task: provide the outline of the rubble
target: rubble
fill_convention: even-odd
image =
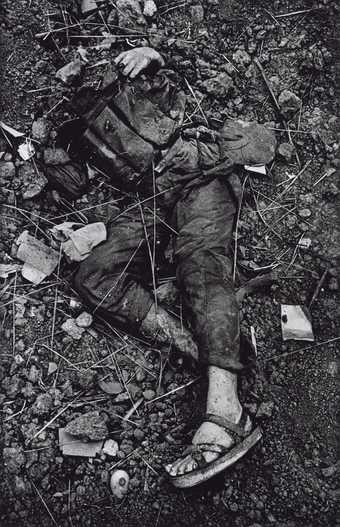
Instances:
[[[49,139],[52,126],[51,125],[50,121],[44,117],[39,117],[39,118],[32,122],[32,138],[39,142],[42,146],[47,144]]]
[[[283,90],[280,94],[278,100],[282,114],[286,117],[290,117],[300,109],[301,105],[301,100],[299,97],[289,90]]]
[[[16,172],[14,163],[11,161],[0,161],[0,182],[1,186],[5,186],[9,184],[15,176],[15,172]]]
[[[223,73],[219,73],[213,77],[209,78],[202,82],[202,86],[205,91],[210,95],[214,97],[226,97],[234,88],[234,83],[231,77],[227,73],[221,72]]]
[[[284,341],[293,339],[294,340],[314,341],[314,337],[312,327],[310,314],[307,308],[303,306],[281,304],[281,318],[282,336]]]
[[[99,411],[95,410],[94,411],[88,412],[74,419],[67,424],[65,428],[65,432],[82,440],[87,441],[97,441],[102,440],[106,438],[108,434],[108,429],[105,420],[101,416]]]
[[[281,143],[278,148],[278,153],[288,162],[290,162],[291,161],[294,154],[295,150],[294,146],[290,143]]]
[[[56,74],[56,78],[68,86],[72,85],[80,81],[80,79],[83,69],[83,64],[80,59],[75,59],[58,70]]]
[[[65,428],[59,428],[59,446],[64,456],[87,457],[92,458],[101,452],[103,442],[102,440],[96,441],[83,441],[76,438],[72,435],[67,432]]]
[[[19,186],[22,197],[24,200],[33,198],[37,196],[44,190],[48,183],[47,179],[42,172],[31,164],[26,163],[19,167],[17,176],[14,181],[14,185]]]
[[[19,246],[17,253],[17,258],[25,263],[21,271],[23,277],[29,281],[37,285],[41,283],[46,277],[53,273],[58,264],[59,258],[58,252],[47,246],[39,240],[28,234],[28,231],[24,231],[20,236],[16,242]]]

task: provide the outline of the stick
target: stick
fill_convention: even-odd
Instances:
[[[318,296],[325,281],[326,277],[328,273],[328,268],[326,268],[321,277],[318,283],[311,300],[308,307],[310,309],[313,303],[314,303]]]
[[[296,354],[314,349],[327,344],[330,343],[340,340],[340,337],[336,337],[326,341],[304,348],[290,352],[284,353],[280,355],[273,355],[265,359],[261,358],[259,359],[264,362],[268,362],[268,361],[280,359],[285,357],[292,356]]]
[[[193,96],[200,111],[208,127],[209,127],[209,124],[201,106],[200,103],[197,98],[191,86],[186,78],[184,79],[186,83],[189,90]]]
[[[176,392],[193,384],[197,382],[201,377],[198,377],[194,379],[185,384],[170,391],[149,401],[148,401],[144,404],[146,405],[150,404],[156,401],[166,397]]]
[[[49,515],[55,526],[58,527],[58,525],[51,512],[47,505],[47,504],[36,486],[33,481],[30,481],[38,495]]]

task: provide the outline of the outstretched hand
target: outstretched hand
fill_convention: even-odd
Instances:
[[[115,59],[116,66],[117,64],[122,70],[123,75],[134,78],[138,75],[145,69],[153,62],[157,62],[160,67],[164,66],[164,61],[161,55],[157,51],[152,48],[148,47],[138,47],[122,53]]]

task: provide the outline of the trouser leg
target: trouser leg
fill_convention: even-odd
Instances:
[[[227,183],[216,178],[204,186],[192,189],[176,206],[176,216],[178,235],[176,242],[176,256],[178,280],[191,321],[195,338],[199,347],[200,359],[202,363],[238,372],[242,367],[239,355],[239,312],[231,276],[231,265],[227,256],[228,247],[230,243],[236,207]]]
[[[143,214],[143,221],[140,209],[136,207],[136,210],[120,215],[112,220],[108,226],[108,236],[106,242],[96,247],[90,256],[81,263],[75,278],[75,285],[77,290],[86,301],[95,311],[132,330],[137,330],[148,312],[154,300],[152,292],[146,288],[151,276],[151,265],[148,248],[146,241],[146,234],[152,251],[154,226],[153,215],[144,210]],[[157,223],[156,232],[161,236],[160,227]]]

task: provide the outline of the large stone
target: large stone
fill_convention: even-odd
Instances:
[[[222,72],[211,78],[205,80],[202,85],[208,94],[217,97],[224,97],[228,95],[230,91],[234,88],[234,84],[232,78],[226,73]]]
[[[282,114],[287,117],[291,116],[299,110],[301,106],[301,100],[299,97],[289,90],[283,90],[278,98],[278,102],[281,109]]]
[[[68,154],[64,149],[60,148],[46,148],[43,155],[44,157],[44,162],[48,165],[60,165],[67,164],[70,160],[70,158]]]
[[[13,162],[9,161],[1,161],[0,164],[0,186],[5,185],[14,178],[15,174],[15,166]]]
[[[87,413],[76,418],[67,424],[65,428],[65,432],[85,441],[89,440],[93,440],[93,441],[105,439],[108,434],[108,431],[106,423],[100,415],[99,411],[92,411]]]
[[[45,415],[49,413],[52,408],[53,404],[53,400],[51,396],[47,393],[41,393],[37,398],[32,408],[32,412],[36,415]]]
[[[67,64],[58,70],[56,74],[56,78],[63,82],[66,85],[71,85],[76,83],[80,78],[83,69],[83,65],[79,58]]]
[[[118,25],[122,28],[134,30],[135,32],[142,31],[144,32],[147,25],[146,20],[142,12],[140,2],[137,0],[117,0],[116,5],[118,16]]]
[[[48,141],[51,129],[51,123],[45,118],[41,117],[34,121],[32,125],[32,137],[43,145],[45,145]]]
[[[19,167],[17,179],[16,177],[14,184],[15,188],[20,188],[21,196],[22,194],[23,199],[31,199],[40,194],[48,184],[48,180],[40,170],[35,169],[33,165],[29,163],[25,163],[25,164]]]

